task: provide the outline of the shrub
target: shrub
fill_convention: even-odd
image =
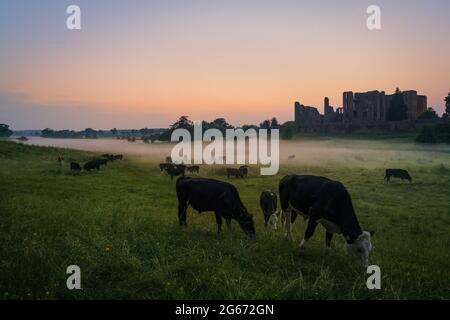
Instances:
[[[416,137],[415,141],[419,143],[436,143],[437,141],[433,128],[434,127],[428,126],[424,126],[421,131],[419,135]]]

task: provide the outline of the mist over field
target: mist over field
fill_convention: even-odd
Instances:
[[[379,140],[359,139],[331,138],[319,138],[307,139],[290,141],[280,140],[280,156],[279,160],[281,165],[331,167],[335,166],[357,168],[380,168],[396,166],[432,165],[441,166],[449,165],[450,145],[444,144],[426,146],[394,139]],[[156,162],[165,162],[165,157],[170,156],[172,149],[177,143],[160,143],[146,144],[139,140],[135,142],[129,142],[125,140],[111,139],[55,139],[31,137],[24,143],[30,145],[49,146],[99,152],[119,153],[137,156],[141,161]],[[249,147],[247,142],[246,149],[246,158],[248,162]],[[210,143],[203,143],[203,148]]]

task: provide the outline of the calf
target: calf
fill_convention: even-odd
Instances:
[[[408,171],[401,169],[386,169],[385,174],[384,180],[387,182],[389,182],[392,176],[393,177],[399,178],[403,180],[407,180],[412,183],[412,179]]]
[[[372,248],[371,241],[372,233],[362,230],[360,226],[353,207],[351,197],[346,188],[339,182],[331,180],[327,178],[318,176],[298,175],[285,176],[279,183],[280,200],[281,206],[286,218],[286,234],[288,239],[292,240],[291,227],[299,213],[305,220],[309,219],[307,228],[303,239],[300,245],[301,248],[313,235],[318,223],[322,224],[326,230],[326,246],[330,247],[332,238],[334,233],[341,234],[345,237],[347,252],[356,259],[358,263],[364,266],[368,266],[368,258]]]
[[[277,196],[274,192],[270,191],[265,191],[261,193],[260,198],[260,206],[262,210],[264,218],[266,228],[269,224],[273,231],[277,229],[278,216],[277,215]]]
[[[245,233],[251,236],[255,235],[254,221],[252,215],[250,215],[240,199],[237,189],[231,184],[217,180],[200,178],[191,178],[187,177],[178,179],[176,185],[176,191],[178,199],[178,212],[179,222],[181,226],[186,226],[186,217],[187,209],[189,205],[200,213],[210,211],[214,212],[218,228],[218,233],[221,233],[222,217],[226,220],[228,227],[230,227],[231,219],[235,219]]]
[[[82,170],[81,166],[77,163],[76,162],[72,162],[71,161],[70,166],[71,171],[80,172]]]

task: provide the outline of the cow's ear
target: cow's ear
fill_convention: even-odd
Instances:
[[[371,230],[373,231],[369,231],[369,232],[371,236],[372,237],[375,233],[375,231]]]

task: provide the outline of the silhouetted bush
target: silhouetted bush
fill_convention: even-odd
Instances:
[[[433,127],[429,126],[424,126],[421,131],[419,135],[416,137],[415,141],[419,143],[437,143],[437,140],[434,131]]]

